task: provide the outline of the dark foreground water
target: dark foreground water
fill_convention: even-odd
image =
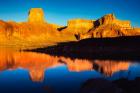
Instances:
[[[140,78],[139,80],[140,74],[140,63],[137,61],[132,61],[110,60],[102,60],[96,59],[92,60],[84,59],[74,59],[67,57],[67,58],[62,56],[58,57],[56,56],[51,56],[46,54],[31,52],[15,52],[8,50],[1,50],[0,53],[0,93],[105,93],[106,90],[116,88],[112,91],[118,91],[116,92],[107,92],[110,93],[125,93],[129,92],[136,93],[135,90],[139,90]],[[131,89],[129,89],[133,87],[132,86],[136,88]],[[103,89],[103,92],[99,91]],[[140,91],[136,92],[140,93]]]

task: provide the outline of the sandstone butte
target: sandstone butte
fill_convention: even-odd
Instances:
[[[32,8],[29,12],[28,17],[28,21],[24,22],[19,22],[9,21],[7,22],[0,20],[0,46],[3,47],[13,47],[23,49],[29,48],[33,48],[42,47],[58,43],[59,42],[63,42],[74,41],[83,39],[88,38],[101,38],[112,37],[127,36],[131,36],[140,35],[140,28],[135,28],[131,27],[131,25],[130,21],[123,21],[116,19],[115,15],[113,14],[108,14],[96,20],[77,19],[73,19],[68,21],[67,26],[61,26],[54,24],[47,23],[45,19],[44,11],[40,8]]]

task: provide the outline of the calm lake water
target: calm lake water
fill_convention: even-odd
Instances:
[[[136,78],[140,77],[140,63],[137,61],[125,61],[105,60],[101,60],[95,59],[97,60],[79,59],[74,59],[67,57],[60,56],[60,57],[56,56],[52,56],[47,54],[31,52],[21,52],[5,50],[1,50],[0,53],[0,93],[79,93],[83,85],[87,80],[92,79],[103,78],[107,80],[112,81],[117,80],[121,78],[126,78],[129,80],[133,80]]]

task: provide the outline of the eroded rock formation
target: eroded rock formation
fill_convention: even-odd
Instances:
[[[94,25],[92,20],[78,19],[72,19],[74,20],[69,20],[67,26],[68,26],[68,30],[69,30],[73,31],[73,33],[86,33],[91,29],[93,28],[93,24]]]
[[[109,24],[118,26],[123,29],[131,29],[131,25],[130,21],[123,21],[116,19],[115,15],[113,14],[108,14],[106,15],[94,22],[95,26],[96,27],[102,25],[109,25]]]
[[[54,24],[50,24],[45,22],[44,13],[42,9],[40,8],[34,8],[30,10],[29,15],[28,22],[22,22],[18,23],[13,21],[9,21],[7,22],[1,20],[0,23],[0,38],[3,38],[1,39],[0,40],[0,45],[9,47],[13,47],[22,49],[40,47],[55,44],[55,42],[70,41],[70,39],[65,37],[68,37],[56,29],[60,27],[61,26]]]
[[[132,28],[131,25],[130,21],[123,21],[116,19],[115,15],[113,14],[109,14],[102,17],[96,20],[92,20],[78,19],[69,20],[67,26],[58,26],[60,25],[46,23],[44,15],[44,11],[40,8],[32,8],[29,12],[28,22],[22,22],[18,23],[13,21],[9,21],[7,22],[0,20],[0,39],[0,45],[5,46],[16,47],[22,49],[31,48],[42,47],[58,43],[59,42],[76,41],[76,39],[81,40],[79,39],[92,38],[101,38],[112,37],[127,36],[131,36],[140,35],[140,29],[138,28]]]
[[[131,25],[130,21],[123,21],[116,19],[115,15],[113,14],[110,14],[106,15],[95,21],[94,22],[94,26],[88,33],[84,34],[80,34],[80,38],[82,39],[89,38],[100,38],[113,37],[128,36],[133,36],[140,35],[140,30],[139,30],[135,28],[131,27]]]

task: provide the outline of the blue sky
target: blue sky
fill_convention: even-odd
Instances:
[[[131,21],[133,26],[140,27],[140,0],[0,0],[0,19],[7,21],[8,20],[13,20],[18,22],[21,21],[27,21],[28,13],[31,7],[32,8],[36,7],[43,8],[47,22],[52,23],[54,23],[62,25],[66,25],[67,21],[67,20],[75,18],[94,19],[92,20],[97,19],[106,14],[110,13],[114,13],[118,19],[125,20],[129,20]]]

